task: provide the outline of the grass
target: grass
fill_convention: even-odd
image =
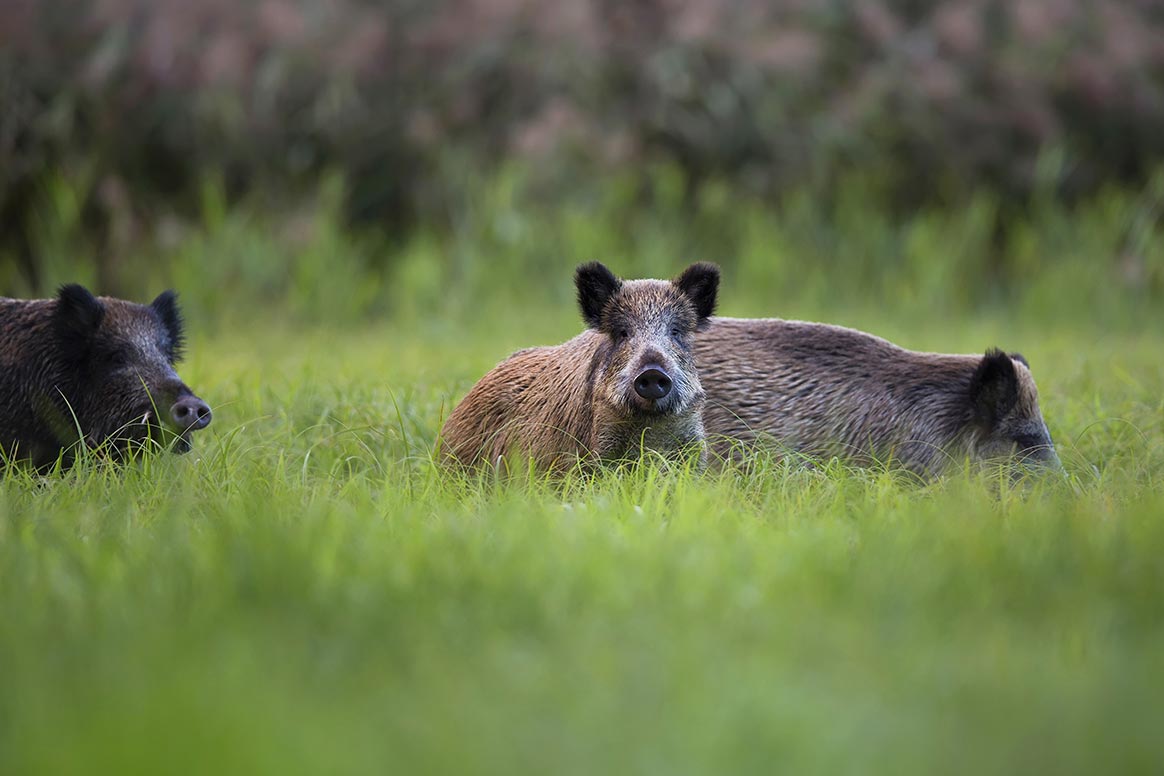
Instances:
[[[1051,329],[1024,315],[999,311],[915,327],[907,314],[843,309],[831,319],[873,330],[916,348],[974,352],[996,343],[1025,352],[1040,382],[1043,407],[1072,480],[999,495],[971,476],[956,475],[922,488],[890,473],[790,468],[760,457],[747,468],[701,474],[652,466],[568,482],[466,482],[444,477],[428,462],[433,438],[452,402],[499,358],[518,346],[562,340],[578,329],[570,309],[487,315],[473,327],[415,320],[329,329],[252,325],[242,333],[195,322],[185,379],[216,407],[215,421],[186,456],[154,457],[118,469],[88,463],[47,480],[10,472],[0,486],[0,773],[595,773],[1148,772],[1160,767],[1164,675],[1164,427],[1164,345],[1152,328],[1120,333],[1081,317],[1074,329]]]
[[[1158,307],[1164,279],[1158,188],[1114,193],[1076,207],[1041,201],[996,243],[997,202],[977,196],[964,208],[889,219],[859,189],[831,211],[793,191],[775,208],[713,184],[689,212],[665,170],[654,173],[651,208],[632,207],[642,181],[632,175],[545,200],[518,173],[468,187],[447,223],[385,245],[340,225],[341,180],[325,181],[316,205],[286,221],[249,206],[232,207],[208,185],[201,220],[168,244],[124,253],[119,262],[124,294],[147,300],[168,285],[182,292],[193,338],[183,376],[216,410],[188,456],[151,457],[117,469],[89,462],[48,479],[11,471],[0,477],[0,773],[403,773],[1078,772],[1159,770],[1164,682],[1164,344]],[[686,260],[711,259],[724,266],[723,313],[813,318],[863,328],[915,349],[976,353],[996,344],[1030,359],[1069,480],[1001,493],[967,473],[922,486],[894,473],[849,470],[835,463],[808,471],[757,456],[741,468],[702,474],[655,465],[564,482],[468,482],[442,475],[429,461],[437,430],[456,399],[500,358],[520,347],[562,341],[579,330],[568,279],[574,263],[599,257],[627,276],[674,274]],[[92,280],[65,183],[59,185],[38,244],[46,284]],[[0,289],[20,286],[0,259]]]

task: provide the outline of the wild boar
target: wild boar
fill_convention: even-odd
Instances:
[[[673,280],[621,280],[598,262],[578,266],[575,276],[578,304],[588,329],[562,345],[519,350],[483,377],[452,412],[440,432],[442,457],[466,466],[497,463],[511,455],[532,459],[540,470],[560,471],[578,463],[626,459],[648,450],[670,455],[689,449],[704,460],[704,431],[701,417],[704,395],[694,363],[693,343],[696,332],[714,311],[719,279],[718,267],[704,263],[693,264]]]
[[[787,320],[716,318],[698,335],[695,347],[697,367],[708,397],[703,420],[712,448],[726,455],[740,442],[767,441],[782,450],[819,458],[836,457],[855,465],[893,464],[930,478],[968,458],[978,462],[1005,461],[1060,468],[1059,460],[1039,407],[1036,385],[1024,357],[992,349],[981,355],[949,355],[905,350],[879,337],[840,326]]]
[[[168,438],[176,452],[189,450],[189,434],[210,424],[211,408],[181,381],[173,368],[182,355],[183,327],[175,293],[163,292],[149,306],[107,297],[96,297],[81,285],[65,285],[53,299],[23,300],[0,298],[0,452],[5,460],[29,460],[37,468],[53,464],[63,453],[67,462],[73,459],[78,442],[120,458],[131,444]]]

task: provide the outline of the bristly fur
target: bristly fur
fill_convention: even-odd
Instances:
[[[600,263],[581,265],[575,274],[579,308],[589,329],[564,344],[518,351],[485,375],[453,410],[441,431],[441,450],[446,462],[453,461],[465,466],[494,465],[512,455],[531,458],[540,469],[555,471],[574,466],[579,460],[593,462],[631,457],[646,449],[666,454],[693,449],[703,459],[702,390],[694,367],[693,340],[697,327],[706,320],[699,312],[713,309],[719,271],[712,265],[695,265],[674,281],[644,280],[621,281]],[[635,378],[646,369],[661,370],[673,384],[666,395],[649,400],[635,393]],[[682,279],[694,296],[678,286]]]
[[[765,441],[784,451],[820,458],[836,457],[854,465],[893,464],[925,476],[937,475],[958,459],[1026,461],[1058,467],[1058,459],[1038,406],[1036,385],[1024,363],[993,349],[984,356],[923,353],[906,350],[873,335],[843,327],[799,321],[717,318],[696,339],[697,366],[708,400],[703,414],[709,442],[722,456],[732,455],[742,443]]]

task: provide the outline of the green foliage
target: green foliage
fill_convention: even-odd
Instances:
[[[12,470],[0,478],[0,766],[4,773],[305,773],[406,772],[929,773],[1142,771],[1159,763],[1161,714],[1164,511],[1164,353],[1157,334],[1113,335],[1099,309],[1066,332],[1022,307],[911,328],[894,310],[837,309],[834,316],[916,346],[973,352],[997,341],[1020,347],[1031,360],[1070,479],[1000,492],[988,482],[962,473],[923,487],[891,473],[850,471],[837,464],[808,469],[758,456],[740,468],[701,474],[654,465],[563,482],[468,480],[444,476],[430,464],[430,449],[443,415],[477,377],[515,347],[559,340],[579,328],[573,310],[480,315],[472,328],[403,315],[372,327],[263,327],[209,333],[202,313],[191,313],[191,355],[182,376],[215,406],[215,419],[187,456],[151,457],[118,469],[92,461],[46,479]]]
[[[231,315],[231,311],[252,311],[255,305],[281,304],[288,313],[304,321],[344,323],[367,318],[379,293],[379,276],[370,267],[366,245],[343,229],[338,211],[343,185],[335,176],[325,178],[318,196],[310,208],[269,226],[251,210],[229,208],[223,196],[221,186],[209,183],[203,187],[202,207],[204,227],[183,238],[174,250],[144,258],[164,272],[164,279],[154,281],[194,291],[185,295],[199,313]]]
[[[468,325],[488,314],[538,316],[548,307],[572,311],[571,273],[577,263],[601,259],[625,277],[672,275],[691,260],[715,260],[724,270],[723,302],[734,315],[820,315],[854,308],[891,309],[912,318],[1019,307],[1054,325],[1071,325],[1086,309],[1101,309],[1108,326],[1130,326],[1164,301],[1164,174],[1138,190],[1110,189],[1086,203],[1071,205],[1049,196],[1025,210],[1009,210],[984,191],[959,209],[922,209],[900,220],[880,209],[861,180],[852,180],[834,206],[824,207],[807,191],[789,192],[779,207],[739,192],[726,182],[707,185],[693,202],[685,206],[678,171],[664,167],[617,176],[600,184],[579,183],[567,197],[544,196],[558,185],[535,170],[514,167],[495,176],[469,178],[447,226],[418,229],[392,240],[344,226],[341,209],[346,183],[338,174],[325,176],[317,194],[292,211],[272,210],[261,200],[231,206],[218,179],[204,181],[197,222],[171,222],[142,249],[118,255],[115,285],[124,296],[146,300],[165,286],[174,286],[205,325],[231,325],[268,309],[303,323],[348,323],[384,317]],[[56,187],[56,205],[43,209],[41,253],[48,258],[43,294],[62,282],[105,280],[79,245],[70,187]],[[1011,225],[998,232],[999,218]],[[14,281],[10,293],[24,292]]]
[[[438,229],[456,220],[466,177],[520,164],[555,173],[557,184],[540,195],[557,199],[626,171],[661,165],[674,177],[672,200],[688,203],[723,183],[773,204],[803,193],[820,206],[842,205],[855,177],[862,178],[862,198],[896,223],[920,208],[960,211],[984,194],[1010,210],[1050,193],[1079,202],[1111,186],[1142,187],[1164,159],[1164,18],[1149,4],[1124,0],[933,1],[887,0],[821,4],[789,0],[689,0],[680,7],[658,0],[614,8],[597,0],[534,4],[493,0],[270,0],[236,3],[177,0],[41,0],[0,6],[0,222],[0,255],[22,261],[21,283],[45,282],[36,269],[47,257],[27,244],[37,238],[37,208],[62,178],[70,181],[107,290],[120,290],[116,255],[171,217],[193,218],[204,176],[222,173],[231,203],[251,197],[292,210],[330,169],[344,176],[343,221],[395,238],[415,227]],[[658,205],[630,198],[632,209]]]

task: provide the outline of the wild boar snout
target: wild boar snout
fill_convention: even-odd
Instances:
[[[174,425],[184,432],[200,430],[208,426],[212,419],[212,411],[207,403],[191,393],[181,396],[170,408],[170,417]]]
[[[672,381],[669,375],[658,365],[649,365],[640,372],[634,381],[634,390],[642,398],[649,401],[656,401],[664,398],[670,393],[672,386]]]

